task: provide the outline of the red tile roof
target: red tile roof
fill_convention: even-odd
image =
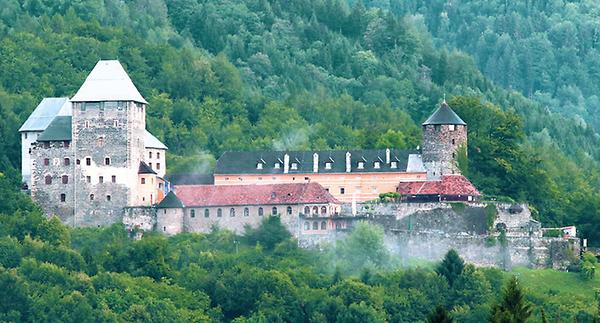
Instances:
[[[246,205],[277,205],[286,204],[333,203],[340,204],[340,202],[336,199],[319,184],[314,183],[282,184],[256,185],[179,185],[175,186],[175,193],[186,207],[193,206],[223,206]]]
[[[442,176],[442,180],[432,181],[404,182],[399,183],[397,192],[403,195],[463,195],[480,196],[479,192],[468,179],[461,175],[448,175],[446,176]]]

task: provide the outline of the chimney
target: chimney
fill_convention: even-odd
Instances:
[[[390,164],[391,160],[391,152],[389,148],[387,148],[386,151],[386,158],[385,162],[386,164]]]
[[[284,156],[284,174],[287,174],[289,171],[289,155],[286,153]]]
[[[319,167],[319,157],[318,153],[315,152],[313,155],[313,171],[314,173],[318,173]]]
[[[346,154],[346,172],[351,172],[351,154],[352,153],[348,152]]]

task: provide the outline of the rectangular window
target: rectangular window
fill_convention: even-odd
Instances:
[[[156,169],[159,170],[160,170],[160,163],[157,163],[156,165]]]
[[[62,178],[62,183],[64,184],[68,184],[68,177],[67,175],[63,175]]]
[[[45,158],[44,161],[44,166],[49,166],[49,158]]]
[[[157,154],[157,159],[160,159],[160,152],[155,153]]]
[[[105,159],[105,165],[110,165],[110,159],[111,158],[107,157]]]
[[[86,176],[86,181],[87,183],[91,183],[91,176]]]
[[[151,169],[152,167],[152,163],[150,163],[148,164]]]
[[[65,202],[66,200],[66,194],[62,193],[61,195],[60,193],[60,202]]]
[[[70,159],[68,158],[64,158],[64,164],[65,166],[69,166],[70,164]]]
[[[111,179],[112,183],[116,183],[116,176],[114,175],[112,175]]]
[[[152,153],[150,150],[149,155],[150,160],[152,157]]]
[[[116,127],[120,126],[119,125],[119,124],[118,120],[114,120],[113,122],[113,126]]]
[[[343,194],[341,195],[345,194],[345,188],[341,187],[343,188],[340,188],[340,194]]]
[[[86,159],[86,164],[87,166],[91,166],[91,159],[92,158],[88,157]]]
[[[145,178],[141,178],[141,184],[145,184],[146,182]]]
[[[78,158],[76,161],[76,165],[80,165],[80,161]]]
[[[99,183],[103,183],[103,176],[99,176]]]

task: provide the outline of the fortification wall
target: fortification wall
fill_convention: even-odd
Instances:
[[[124,207],[122,215],[122,222],[127,230],[131,232],[136,231],[153,231],[156,226],[156,210],[154,207],[146,206],[141,206],[137,207]]]

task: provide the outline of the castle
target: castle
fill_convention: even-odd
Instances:
[[[303,247],[337,239],[357,221],[365,220],[381,224],[396,246],[405,245],[407,254],[432,249],[425,256],[436,260],[451,246],[472,262],[484,265],[499,265],[498,254],[505,268],[507,255],[518,264],[564,268],[572,252],[578,248],[578,240],[543,237],[541,225],[533,219],[526,206],[479,203],[480,193],[460,172],[457,163],[458,155],[467,151],[467,125],[444,101],[422,125],[423,139],[421,148],[416,150],[381,149],[369,150],[226,152],[219,158],[209,183],[196,183],[194,175],[186,177],[185,182],[166,180],[166,146],[146,130],[145,118],[147,103],[118,61],[99,61],[72,98],[44,98],[21,128],[23,185],[48,216],[56,215],[65,223],[75,227],[100,226],[121,223],[133,234],[154,230],[169,235],[185,232],[208,232],[215,226],[242,233],[246,225],[257,226],[265,216],[277,216]],[[468,256],[503,230],[510,243]],[[393,196],[394,203],[374,203],[383,196]],[[464,208],[457,210],[448,202],[463,202]]]

